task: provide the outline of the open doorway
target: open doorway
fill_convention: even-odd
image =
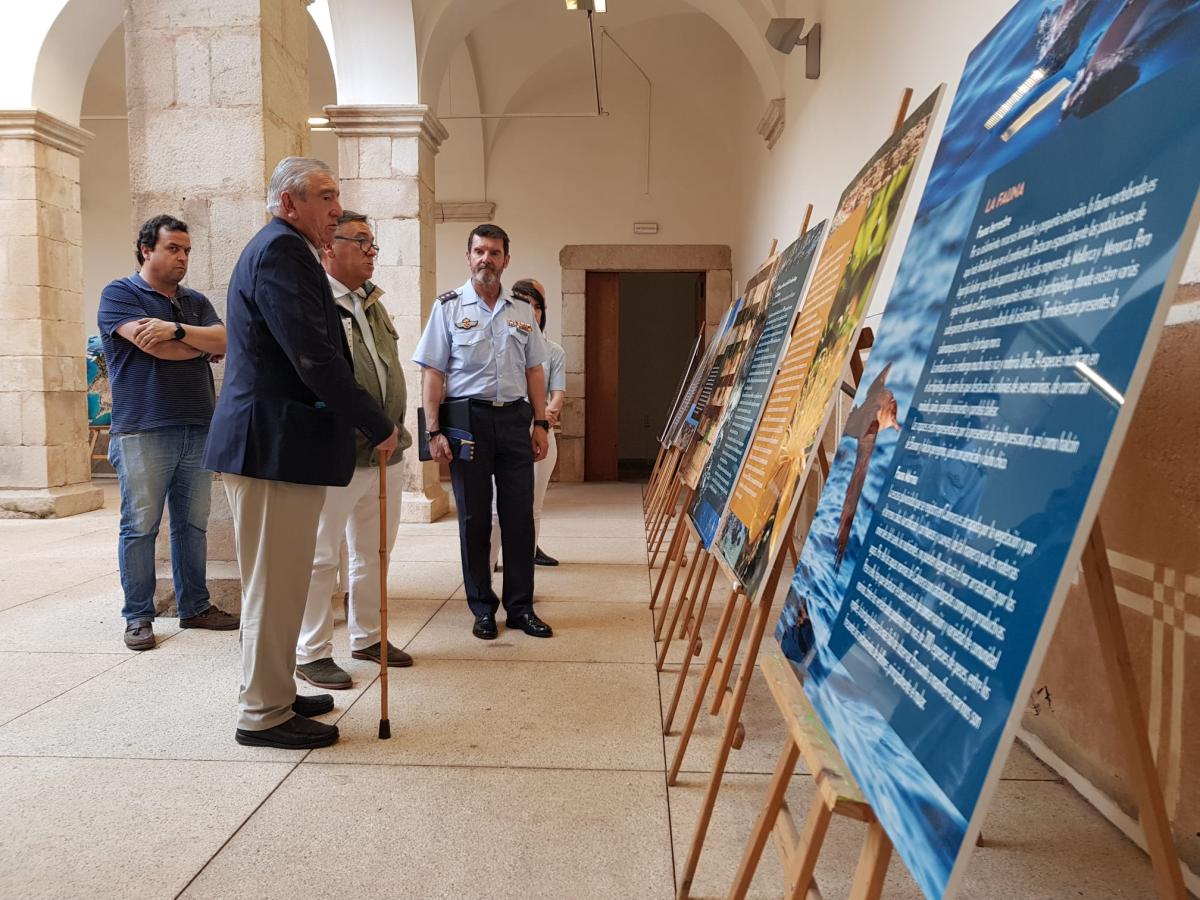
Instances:
[[[587,480],[644,480],[652,468],[658,447],[657,438],[673,398],[679,371],[685,366],[697,332],[705,320],[705,272],[589,272],[587,276],[587,387],[587,435],[585,469]]]

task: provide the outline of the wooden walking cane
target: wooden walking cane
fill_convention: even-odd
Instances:
[[[380,572],[380,682],[381,686],[380,701],[380,718],[378,736],[379,740],[390,739],[391,735],[388,711],[388,613],[387,609],[388,589],[387,502],[387,470],[390,451],[377,451],[380,472],[379,479],[379,542]]]

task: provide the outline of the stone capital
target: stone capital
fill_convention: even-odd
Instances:
[[[333,105],[323,107],[332,128],[339,137],[417,137],[435,153],[449,136],[447,129],[425,105]]]
[[[15,110],[0,110],[0,139],[32,139],[78,157],[82,156],[87,143],[94,137],[92,133],[36,109],[19,109]]]

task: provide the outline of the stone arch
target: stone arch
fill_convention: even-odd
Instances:
[[[436,0],[435,5],[424,15],[418,36],[420,100],[436,111],[440,87],[455,50],[470,33],[492,16],[513,4],[513,0]],[[767,14],[758,0],[682,0],[688,5],[711,19],[734,41],[754,72],[765,102],[783,96],[782,62],[766,43],[764,36]]]
[[[39,51],[32,84],[31,106],[72,124],[78,124],[85,86],[98,53],[123,19],[123,0],[68,0],[46,33]]]

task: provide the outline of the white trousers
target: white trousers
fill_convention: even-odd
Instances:
[[[548,448],[546,456],[541,460],[534,463],[534,485],[533,516],[535,536],[535,549],[540,532],[541,514],[547,489],[557,461],[558,453],[555,432],[552,428],[548,433]],[[491,567],[494,569],[499,559],[501,544],[501,533],[495,506],[495,491],[493,497],[493,519],[490,550]]]
[[[348,486],[327,488],[318,526],[311,576],[300,634],[296,648],[297,662],[302,664],[333,656],[334,613],[332,596],[339,566],[340,550],[344,539],[348,547],[349,569],[347,618],[351,650],[361,650],[380,642],[379,484],[378,467],[357,467]],[[396,540],[403,487],[400,466],[389,467],[387,507],[388,530],[386,546],[389,554]]]

